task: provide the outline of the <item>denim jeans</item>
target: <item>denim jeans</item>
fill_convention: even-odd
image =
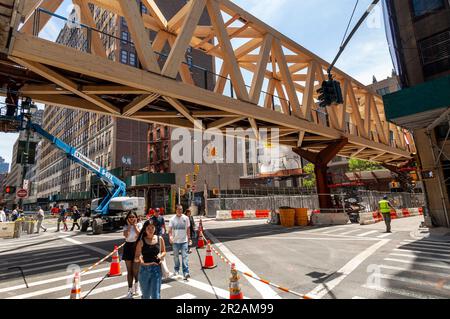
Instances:
[[[179,255],[179,251],[181,250],[182,256],[182,265],[183,275],[185,275],[189,274],[188,257],[188,244],[186,241],[185,243],[177,244],[178,243],[173,243],[174,260],[174,270],[176,274],[179,273],[180,267]]]
[[[139,274],[139,281],[142,294],[142,299],[161,299],[161,291],[162,277],[161,270],[160,266],[141,266]]]

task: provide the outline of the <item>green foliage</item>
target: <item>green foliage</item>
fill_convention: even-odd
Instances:
[[[303,186],[305,187],[312,188],[316,186],[316,177],[314,171],[315,167],[314,164],[310,163],[308,163],[303,169],[306,174],[309,174],[309,177],[303,179]]]
[[[382,169],[382,168],[379,164],[372,162],[351,158],[349,161],[349,169],[351,172],[360,171],[370,171]]]

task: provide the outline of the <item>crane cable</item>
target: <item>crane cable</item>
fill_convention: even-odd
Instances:
[[[359,0],[357,0],[354,7],[353,11],[347,26],[344,36],[340,45],[341,48],[343,44],[347,35],[350,25],[352,21],[357,8],[359,3]]]

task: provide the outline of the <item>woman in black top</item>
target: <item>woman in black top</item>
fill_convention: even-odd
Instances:
[[[148,219],[145,223],[141,231],[137,242],[135,258],[135,262],[140,263],[141,265],[139,275],[139,281],[142,293],[142,299],[161,299],[160,293],[162,281],[161,262],[166,254],[165,244],[163,238],[155,234],[156,228],[152,221]]]

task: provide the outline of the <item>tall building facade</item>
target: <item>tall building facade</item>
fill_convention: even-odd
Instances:
[[[450,227],[450,149],[446,142],[449,136],[450,94],[450,2],[446,0],[385,0],[385,19],[388,39],[394,64],[400,79],[402,91],[384,96],[385,107],[388,120],[413,131],[417,150],[417,158],[420,164],[431,220],[436,225]]]
[[[5,174],[9,172],[9,163],[6,163],[4,158],[0,157],[0,174]]]

